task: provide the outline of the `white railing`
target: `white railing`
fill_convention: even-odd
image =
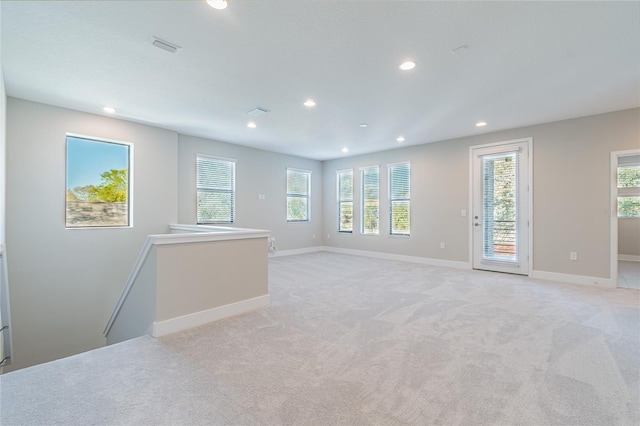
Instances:
[[[105,336],[107,336],[119,314],[138,278],[148,256],[154,246],[159,246],[173,244],[178,244],[221,241],[260,238],[268,238],[271,231],[255,229],[214,226],[173,224],[168,226],[170,234],[148,235],[118,300],[111,314],[104,331]],[[265,257],[267,255],[265,245]]]
[[[12,347],[10,321],[9,295],[8,280],[8,273],[5,246],[0,244],[0,369],[5,366],[11,364],[11,351]]]

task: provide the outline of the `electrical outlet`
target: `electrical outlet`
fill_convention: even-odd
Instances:
[[[572,261],[577,261],[577,252],[570,252],[569,255],[569,259]]]
[[[443,242],[440,243],[440,248],[443,249],[445,248],[445,243]]]
[[[461,215],[462,217],[466,217],[467,213],[466,209],[462,209],[461,211]]]
[[[327,234],[327,239],[330,239],[330,234]]]
[[[312,236],[312,239],[316,239],[316,235],[314,233]]]

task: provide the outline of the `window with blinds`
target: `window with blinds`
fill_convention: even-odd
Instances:
[[[360,169],[361,175],[361,234],[379,234],[379,166],[374,166],[364,167]]]
[[[389,208],[390,218],[390,235],[410,235],[410,163],[406,163],[392,164],[388,166],[389,186],[389,196],[390,204]]]
[[[351,233],[353,230],[353,169],[338,171],[337,174],[337,193],[338,215],[338,231],[341,232]]]
[[[311,173],[310,171],[287,168],[287,222],[300,222],[309,221],[310,216],[309,212],[310,202],[310,195]]]
[[[640,165],[636,164],[626,164],[618,167],[617,172],[617,184],[618,190],[617,205],[618,217],[623,218],[635,218],[640,217]]]
[[[518,197],[517,172],[519,155],[515,152],[483,156],[483,235],[484,244],[483,255],[485,259],[496,258],[506,261],[518,261],[517,242],[518,216]]]
[[[218,223],[234,223],[235,219],[235,166],[236,160],[222,158],[203,155],[197,155],[196,160],[197,224]]]

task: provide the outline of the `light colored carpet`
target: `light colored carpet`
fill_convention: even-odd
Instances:
[[[270,290],[273,306],[156,340],[142,338],[0,377],[1,424],[286,424],[293,425],[356,424],[535,425],[636,425],[640,423],[640,291],[625,289],[602,290],[534,280],[513,275],[458,270],[328,253],[310,254],[270,259]]]

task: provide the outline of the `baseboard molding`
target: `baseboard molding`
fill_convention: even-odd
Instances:
[[[323,246],[316,246],[314,247],[310,247],[298,249],[285,250],[272,252],[268,253],[270,257],[277,257],[294,255],[310,253],[316,252],[323,251]]]
[[[611,279],[607,278],[592,277],[586,276],[557,273],[537,270],[533,270],[531,277],[537,279],[561,282],[604,288],[614,288],[615,286]]]
[[[422,264],[459,269],[471,269],[471,264],[468,262],[454,261],[421,257],[377,252],[362,250],[358,250],[324,246],[322,249],[324,251],[342,254],[355,255],[382,259],[399,261]]]
[[[167,320],[153,322],[151,337],[159,337],[191,328],[215,321],[247,312],[256,309],[270,305],[270,299],[269,294],[262,296],[194,313]]]
[[[629,255],[619,254],[618,256],[618,260],[621,261],[625,261],[640,262],[640,256],[636,255]]]

